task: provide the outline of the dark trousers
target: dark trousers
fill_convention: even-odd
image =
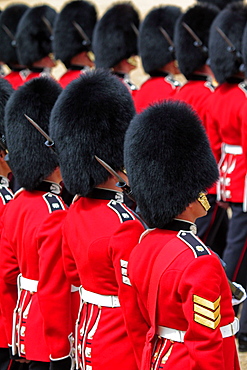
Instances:
[[[50,363],[46,362],[35,361],[31,361],[29,364],[29,370],[49,370],[50,366]]]

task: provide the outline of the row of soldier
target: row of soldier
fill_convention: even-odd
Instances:
[[[174,231],[194,229],[195,218],[202,216],[197,222],[200,238],[221,255],[226,242],[224,257],[229,278],[246,285],[245,260],[245,246],[246,238],[244,121],[246,102],[243,66],[245,61],[247,9],[241,1],[222,10],[205,3],[197,4],[183,13],[178,7],[164,6],[150,11],[139,28],[138,12],[129,3],[114,5],[97,23],[95,7],[86,1],[75,1],[67,4],[57,17],[54,26],[55,12],[48,6],[31,8],[21,5],[10,6],[1,14],[0,22],[10,49],[3,43],[0,58],[13,71],[6,78],[17,90],[7,102],[5,123],[10,166],[19,185],[24,188],[6,208],[2,222],[1,257],[1,299],[7,337],[1,344],[2,349],[12,342],[11,358],[31,360],[30,369],[56,368],[65,369],[70,367],[69,338],[78,314],[80,285],[81,304],[75,331],[76,368],[103,369],[170,368],[239,368],[232,335],[221,336],[220,327],[236,332],[226,281],[219,262],[201,242],[184,239],[198,258],[198,243],[204,256],[195,261],[187,250],[185,262],[178,267],[187,274],[191,288],[180,296],[184,303],[176,301],[178,287],[170,270],[165,276],[167,280],[160,283],[166,294],[167,301],[153,295],[162,328],[174,329],[154,342],[157,324],[153,318],[149,302],[148,281],[154,286],[150,268],[147,273],[142,300],[137,302],[130,283],[140,289],[137,272],[143,278],[149,255],[132,253],[132,283],[127,272],[129,255],[144,229],[142,224],[123,202],[124,196],[114,184],[120,179],[110,176],[95,159],[95,154],[107,162],[127,181],[123,168],[123,138],[135,111],[141,112],[151,104],[165,99],[186,101],[196,110],[205,126],[213,152],[220,165],[220,179],[216,190],[217,169],[196,116],[186,106],[171,102],[152,108],[135,117],[126,140],[125,160],[141,215],[149,227]],[[52,65],[49,55],[53,47],[56,57],[62,61],[68,70],[59,84],[66,88],[62,94],[59,86],[53,79],[32,79],[44,76]],[[129,80],[128,73],[135,67],[138,48],[144,69],[151,77],[137,90]],[[38,122],[47,133],[51,110],[50,133],[55,142],[55,152],[44,146],[41,134],[35,131],[24,114]],[[211,206],[209,213],[193,208],[188,219],[188,204],[192,204],[206,188]],[[61,167],[63,180],[70,195],[81,194],[67,213],[65,204],[59,196],[61,177],[58,163]],[[239,344],[241,350],[246,350],[247,317],[244,306],[242,311]],[[6,186],[9,168],[3,159],[2,187],[6,203],[11,196]],[[93,66],[92,49],[95,55],[96,68],[111,69],[128,87],[106,72],[86,72]],[[182,87],[173,79],[179,67],[188,82]],[[17,296],[17,277],[21,271],[19,282],[20,296],[12,325],[12,318]],[[170,223],[181,215],[194,224]],[[13,13],[8,19],[7,12],[16,12],[17,19],[13,28]],[[226,209],[231,206],[232,215],[229,225]],[[140,362],[147,331],[148,335],[141,366]],[[166,285],[174,290],[174,296],[169,296]],[[2,158],[6,153],[6,142],[3,142]],[[183,319],[181,307],[189,312]],[[10,61],[6,59],[11,53],[16,57]],[[155,350],[151,357],[149,345]],[[193,355],[190,345],[197,348]],[[126,201],[132,209],[135,203]],[[215,91],[215,78],[219,84]]]

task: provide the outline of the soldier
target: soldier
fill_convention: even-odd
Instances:
[[[210,4],[204,3],[200,3],[189,8],[179,19],[176,25],[174,41],[179,68],[188,81],[180,88],[174,99],[182,100],[190,104],[196,111],[200,117],[206,130],[207,130],[207,118],[208,102],[215,89],[212,83],[214,77],[209,64],[208,51],[208,44],[210,27],[213,21],[219,12],[218,8]],[[216,202],[216,186],[211,189],[207,189],[208,193],[207,197],[210,203],[211,207],[208,213],[205,217],[198,219],[196,223],[198,227],[198,236],[208,245],[221,256],[226,244],[226,236],[228,221],[227,211]]]
[[[53,48],[56,59],[60,59],[64,64],[67,69],[64,75],[61,76],[59,80],[60,85],[64,88],[70,82],[94,66],[94,58],[91,44],[93,31],[97,18],[96,10],[94,5],[87,1],[82,0],[78,1],[73,1],[66,4],[59,14],[56,21],[54,29],[54,35]]]
[[[0,37],[1,41],[0,48],[0,60],[6,64],[10,68],[11,72],[4,77],[5,79],[9,81],[15,90],[25,82],[27,72],[25,66],[20,64],[17,57],[16,40],[15,36],[18,24],[21,18],[28,8],[28,6],[23,4],[15,4],[7,7],[2,13],[0,19]]]
[[[128,270],[131,283],[137,295],[138,302],[133,312],[127,312],[126,317],[134,338],[144,334],[136,323],[136,311],[140,310],[150,329],[147,334],[141,369],[170,369],[174,370],[189,369],[211,370],[216,369],[240,369],[237,354],[234,335],[238,327],[238,320],[234,318],[234,313],[231,302],[231,294],[227,279],[219,259],[196,235],[195,218],[205,215],[209,206],[204,190],[212,185],[218,178],[217,166],[204,130],[197,114],[185,103],[168,101],[148,108],[133,119],[127,132],[125,142],[125,162],[131,187],[142,216],[150,228],[142,234],[138,245],[133,249],[129,259]]]
[[[61,223],[65,213],[65,206],[59,195],[61,177],[57,157],[53,151],[45,146],[43,137],[28,121],[25,114],[40,122],[42,129],[47,132],[51,109],[61,91],[61,87],[53,79],[45,78],[36,78],[26,83],[13,93],[6,106],[5,124],[11,167],[22,188],[6,208],[2,220],[2,235],[0,247],[1,254],[0,269],[0,296],[1,308],[3,313],[8,342],[11,346],[12,357],[19,361],[30,361],[29,369],[49,369],[51,356],[51,369],[69,368],[71,361],[69,354],[70,346],[68,341],[71,325],[67,311],[60,309],[61,302],[56,300],[56,289],[50,299],[56,308],[54,312],[50,312],[50,320],[58,321],[61,326],[60,339],[51,344],[51,336],[57,339],[58,333],[51,331],[47,335],[46,324],[41,315],[42,299],[39,303],[37,290],[40,274],[43,268],[43,262],[48,263],[55,244],[60,243],[59,232]],[[52,267],[54,273],[53,279],[48,282],[51,286],[47,288],[49,291],[59,286],[59,296],[64,297],[63,293],[69,284],[65,282],[61,285],[58,284],[60,275],[57,274],[57,267],[55,263]],[[67,333],[67,357],[61,358],[61,347],[64,342],[63,332]],[[58,252],[56,264],[60,261]],[[69,302],[69,294],[66,301],[67,307]]]
[[[25,80],[28,81],[33,78],[46,75],[50,75],[50,70],[56,65],[52,53],[53,25],[56,15],[56,11],[47,5],[31,7],[23,16],[18,24],[16,35],[17,49],[17,55],[20,64],[29,67],[30,73]]]
[[[139,16],[137,11],[130,2],[126,3],[119,3],[114,5],[109,9],[106,12],[97,23],[93,35],[93,49],[95,56],[95,60],[96,68],[103,68],[110,69],[128,86],[130,91],[134,97],[137,90],[136,86],[129,80],[129,73],[137,67],[137,60],[136,55],[138,54],[137,47],[137,43],[139,23]]]
[[[220,180],[217,187],[218,199],[227,203],[231,209],[232,213],[229,223],[226,248],[222,257],[226,263],[226,271],[229,278],[240,283],[241,285],[246,286],[246,267],[247,259],[246,248],[247,234],[246,227],[247,219],[246,196],[247,192],[246,185],[246,164],[243,152],[246,134],[244,130],[246,117],[241,112],[243,107],[246,103],[246,97],[247,87],[244,81],[242,50],[244,29],[247,21],[247,6],[241,3],[233,3],[224,9],[218,16],[212,26],[210,35],[209,50],[212,68],[219,84],[210,102],[209,109],[209,117],[208,132],[212,142],[214,143],[213,148],[218,148],[215,155],[219,163],[220,173]],[[247,328],[242,328],[242,318],[241,316],[240,329],[240,337],[242,332],[246,333]],[[246,343],[243,342],[243,350],[247,349]],[[245,334],[243,340],[247,339]]]
[[[5,79],[0,79],[0,142],[0,199],[0,215],[2,215],[5,206],[13,197],[13,193],[9,188],[9,184],[8,175],[11,171],[5,159],[7,151],[5,136],[4,123],[4,109],[7,102],[13,91],[13,90],[9,82],[4,80]],[[1,334],[0,339],[0,369],[5,370],[9,369],[10,363],[10,359],[8,346],[8,342],[6,337],[3,318],[0,309],[0,330]]]
[[[134,99],[137,112],[141,111],[154,102],[161,101],[174,95],[180,83],[174,79],[173,75],[180,73],[175,58],[175,50],[173,40],[174,29],[176,20],[180,16],[181,12],[180,8],[173,6],[163,6],[154,9],[149,12],[142,23],[140,28],[140,32],[138,40],[138,44],[139,52],[144,70],[150,77],[144,82],[136,93]]]
[[[116,186],[119,173],[126,183],[127,179],[123,171],[123,144],[125,132],[135,112],[131,96],[126,86],[108,71],[98,70],[93,72],[89,72],[72,82],[62,93],[51,114],[50,132],[55,141],[65,185],[71,194],[78,194],[68,212],[63,228],[63,248],[65,269],[70,282],[76,286],[81,285],[81,305],[76,326],[76,352],[77,368],[100,370],[126,369],[131,370],[137,369],[133,350],[125,327],[122,306],[128,305],[129,280],[125,273],[129,254],[144,228],[141,223],[125,204],[122,189]],[[127,233],[122,232],[124,236],[120,244],[115,245],[113,234],[122,224],[126,225]],[[117,174],[112,176],[96,160],[95,155],[107,162]]]

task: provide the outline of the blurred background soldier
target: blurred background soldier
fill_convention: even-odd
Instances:
[[[176,54],[180,70],[188,80],[179,90],[174,98],[188,103],[193,107],[200,117],[207,132],[207,118],[208,102],[214,91],[214,87],[212,83],[214,77],[210,67],[208,55],[208,44],[210,27],[213,21],[219,12],[218,8],[210,4],[205,3],[201,3],[189,8],[179,19],[176,25],[175,34],[175,46]],[[226,244],[226,236],[228,221],[228,217],[225,209],[221,207],[216,202],[216,186],[208,190],[208,197],[211,207],[208,213],[205,217],[197,219],[196,223],[198,227],[198,235],[206,245],[208,245],[221,256]]]
[[[92,3],[82,0],[76,0],[66,4],[59,14],[55,22],[53,48],[56,59],[60,59],[64,64],[68,71],[60,77],[59,82],[63,88],[67,86],[67,84],[94,66],[94,58],[91,45],[93,30],[97,19],[97,15],[95,7]]]
[[[148,13],[141,25],[138,41],[138,47],[144,71],[151,76],[146,82],[145,81],[135,95],[135,99],[134,99],[137,112],[139,112],[144,109],[149,105],[155,102],[161,101],[174,95],[180,83],[174,79],[173,75],[180,73],[175,58],[175,51],[173,39],[175,23],[181,12],[180,8],[173,6],[163,6],[152,10]]]
[[[0,60],[6,64],[9,67],[10,71],[4,78],[9,81],[14,89],[16,89],[25,82],[27,74],[26,67],[18,62],[17,52],[16,37],[15,37],[18,24],[21,18],[28,8],[28,6],[23,4],[15,4],[7,7],[2,13],[0,17],[0,37],[1,41],[0,46]]]
[[[16,34],[17,52],[19,63],[28,67],[31,73],[27,77],[26,82],[33,78],[51,74],[50,73],[51,68],[55,66],[55,62],[52,52],[53,25],[56,15],[56,11],[47,5],[40,6],[36,6],[27,10],[21,19],[18,25]]]
[[[8,174],[10,173],[10,169],[5,159],[7,149],[5,137],[4,122],[4,109],[7,102],[13,91],[13,89],[8,81],[0,78],[0,199],[0,214],[1,216],[4,210],[4,206],[13,198],[13,192],[9,189],[9,185]],[[10,357],[8,345],[8,341],[5,333],[5,329],[2,314],[0,309],[0,366],[0,370],[5,370],[10,369]]]
[[[98,70],[84,74],[70,84],[62,93],[51,114],[50,132],[56,143],[63,179],[66,187],[71,194],[78,194],[70,208],[64,224],[63,237],[64,267],[72,285],[81,285],[81,304],[76,327],[76,350],[77,368],[100,370],[137,370],[134,352],[125,327],[122,304],[128,305],[129,280],[126,274],[129,254],[131,250],[131,239],[137,242],[140,234],[144,229],[141,223],[124,203],[124,195],[121,188],[117,187],[118,177],[110,174],[95,158],[95,154],[108,163],[126,182],[127,178],[123,171],[123,148],[125,132],[135,113],[133,102],[127,87],[115,76],[104,70]],[[123,225],[133,225],[133,231],[122,240],[121,246],[115,245],[113,235]]]
[[[128,270],[131,283],[139,299],[134,311],[125,316],[134,336],[143,335],[135,318],[135,311],[139,309],[143,315],[143,320],[147,321],[150,329],[146,337],[141,370],[162,369],[172,370],[191,369],[209,370],[220,369],[240,370],[234,335],[238,328],[238,321],[234,316],[231,300],[232,296],[226,276],[218,256],[202,243],[196,235],[195,219],[206,214],[209,204],[203,191],[217,181],[218,175],[217,165],[201,122],[199,118],[189,105],[179,102],[167,101],[148,108],[133,119],[126,134],[124,155],[131,188],[142,216],[149,228],[142,235],[139,242],[130,255]]]
[[[8,343],[12,345],[11,349],[13,358],[17,360],[31,361],[28,368],[37,370],[50,369],[50,348],[45,340],[44,330],[46,327],[41,314],[37,290],[42,259],[49,259],[51,245],[42,253],[42,243],[50,235],[53,244],[59,242],[57,229],[59,224],[58,219],[44,232],[47,221],[55,213],[66,208],[59,195],[61,188],[59,184],[61,178],[57,157],[53,151],[44,145],[44,138],[28,121],[24,115],[25,113],[36,120],[40,120],[41,128],[48,133],[48,127],[50,112],[61,90],[60,85],[50,78],[36,78],[26,83],[13,93],[6,106],[5,117],[6,138],[8,145],[11,168],[22,188],[8,205],[2,219],[1,257],[0,266],[0,298],[2,312],[4,317]],[[68,314],[64,320],[59,319],[64,313],[60,310],[55,310],[50,320],[58,321],[63,331],[67,331],[69,323]],[[59,295],[63,293],[64,285],[59,287]],[[57,359],[55,350],[52,354],[53,361]],[[58,340],[54,348],[59,349],[60,344]],[[70,357],[64,359],[65,363],[70,363]],[[50,332],[50,336],[57,336],[54,332]],[[54,274],[53,279],[57,279],[58,275]],[[17,286],[19,295],[17,298]],[[66,340],[68,341],[68,332]]]
[[[128,87],[134,96],[137,89],[135,85],[129,80],[129,73],[137,67],[137,60],[136,55],[138,54],[137,47],[137,43],[139,23],[139,15],[137,11],[130,2],[126,3],[119,3],[114,5],[109,9],[105,13],[97,23],[93,35],[93,51],[95,55],[95,60],[96,68],[101,68],[112,69],[113,73],[117,75]]]
[[[220,178],[217,188],[217,194],[218,200],[228,203],[232,213],[229,223],[226,248],[223,255],[223,259],[226,263],[226,270],[228,277],[246,287],[247,273],[246,275],[247,257],[246,249],[247,243],[247,212],[246,165],[243,150],[243,144],[245,141],[246,132],[243,131],[243,124],[247,117],[241,115],[241,110],[246,102],[247,87],[244,81],[242,50],[243,36],[244,29],[247,21],[247,6],[241,3],[234,3],[227,6],[217,17],[213,23],[211,28],[209,46],[209,51],[211,63],[211,67],[219,84],[210,100],[209,109],[208,133],[220,168]],[[247,350],[247,340],[246,336],[245,350]],[[242,331],[240,323],[240,336]]]

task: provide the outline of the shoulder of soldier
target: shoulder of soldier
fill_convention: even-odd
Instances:
[[[47,206],[49,214],[50,213],[51,213],[58,210],[65,210],[66,208],[64,203],[61,198],[57,195],[53,194],[49,192],[47,193],[45,193],[42,197]]]
[[[3,206],[4,205],[8,203],[12,198],[13,200],[13,195],[12,191],[8,188],[4,186],[1,186],[0,184],[0,197],[2,201]]]
[[[244,81],[238,84],[238,88],[243,92],[244,92],[244,93],[247,98],[247,82]]]
[[[131,211],[124,203],[113,200],[112,200],[106,205],[118,216],[120,223],[126,222],[127,221],[136,220],[137,218]]]
[[[177,235],[177,239],[178,238],[188,246],[188,248],[190,248],[193,253],[195,258],[196,258],[207,255],[212,255],[212,253],[210,249],[191,231],[185,231],[181,230]]]

